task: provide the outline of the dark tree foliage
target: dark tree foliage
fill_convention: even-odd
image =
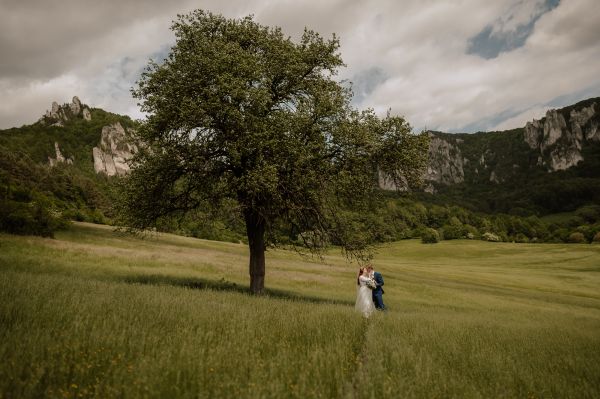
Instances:
[[[317,252],[324,242],[336,242],[352,255],[363,256],[370,243],[354,231],[357,224],[345,217],[347,209],[368,211],[378,197],[377,175],[382,172],[399,184],[413,186],[419,183],[426,160],[428,138],[424,135],[413,135],[409,125],[400,117],[378,118],[371,110],[359,112],[350,107],[351,92],[333,78],[342,65],[337,37],[327,40],[307,29],[298,43],[285,36],[279,28],[261,26],[251,18],[231,19],[199,10],[178,17],[172,26],[177,41],[162,64],[151,62],[133,91],[148,119],[139,130],[140,139],[147,145],[134,159],[135,167],[122,186],[121,223],[135,229],[154,227],[167,216],[220,205],[225,201],[234,201],[245,223],[250,251],[251,290],[256,294],[264,291],[265,247],[276,243],[273,228],[285,226],[308,238],[304,245]]]

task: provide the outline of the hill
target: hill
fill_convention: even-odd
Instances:
[[[56,103],[34,124],[0,131],[0,199],[3,205],[0,214],[0,230],[22,233],[51,235],[53,230],[65,220],[106,221],[111,215],[111,204],[113,200],[109,175],[116,175],[113,158],[120,160],[117,155],[122,155],[121,147],[127,146],[127,137],[136,124],[128,117],[111,113],[82,104],[78,98],[74,97],[72,103],[60,105]],[[111,172],[98,173],[105,155],[113,166]]]
[[[502,212],[523,215],[544,215],[574,210],[586,204],[600,204],[600,98],[592,98],[558,110],[549,110],[544,118],[527,123],[525,127],[502,132],[481,132],[473,134],[450,134],[431,131],[430,162],[425,178],[427,185],[425,192],[435,193],[438,201],[453,202],[472,209],[490,213]]]
[[[227,397],[262,398],[302,398],[563,397],[591,398],[600,396],[598,377],[600,358],[600,306],[599,285],[600,246],[553,244],[515,244],[460,240],[443,242],[433,248],[409,239],[383,247],[373,261],[385,280],[385,300],[389,310],[366,321],[354,311],[356,273],[335,250],[325,255],[325,264],[282,249],[268,253],[268,295],[259,298],[247,294],[247,246],[161,234],[144,240],[116,233],[109,227],[77,223],[51,240],[38,237],[20,237],[0,233],[0,354],[0,396],[5,397],[93,397],[204,398]]]
[[[522,128],[508,131],[470,134],[453,134],[430,132],[429,165],[425,176],[426,187],[423,192],[385,194],[383,206],[367,214],[346,215],[362,225],[372,241],[385,242],[423,236],[425,229],[435,229],[442,239],[469,237],[521,242],[559,242],[600,240],[600,164],[599,99],[590,99],[566,108],[548,111],[547,116]],[[0,131],[0,230],[14,233],[50,235],[70,220],[110,223],[113,216],[114,187],[119,175],[126,174],[130,166],[126,163],[140,145],[132,140],[137,123],[126,117],[88,106],[75,97],[70,104],[55,104],[34,124]],[[201,211],[163,221],[158,230],[203,238],[237,242],[245,240],[244,223],[235,206],[225,205],[222,209]],[[301,245],[298,232],[275,228],[279,243]],[[382,178],[381,188],[391,188]]]

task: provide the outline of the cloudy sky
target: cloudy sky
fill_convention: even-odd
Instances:
[[[340,79],[352,80],[355,93],[354,104],[360,108],[371,107],[382,114],[389,110],[405,117],[416,130],[427,129],[455,132],[505,129],[523,126],[526,121],[541,117],[546,109],[570,104],[582,99],[600,95],[600,10],[598,0],[336,0],[172,0],[56,0],[0,0],[0,129],[35,122],[53,102],[68,103],[74,94],[89,105],[138,118],[142,117],[129,91],[150,58],[160,61],[175,41],[169,26],[177,14],[200,7],[232,18],[253,14],[260,23],[279,26],[295,39],[306,26],[328,36],[335,32],[341,39],[343,59],[347,65],[340,73]]]

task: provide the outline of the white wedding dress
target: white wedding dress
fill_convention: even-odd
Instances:
[[[357,291],[357,297],[355,306],[355,310],[362,313],[365,317],[369,317],[374,310],[375,312],[375,308],[372,297],[372,291],[367,285],[369,278],[365,276],[359,276],[359,285]]]

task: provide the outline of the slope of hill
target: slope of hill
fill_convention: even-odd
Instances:
[[[590,398],[599,397],[598,369],[600,362],[600,246],[554,244],[526,245],[459,240],[428,248],[411,239],[383,247],[373,261],[385,280],[387,314],[377,314],[367,321],[354,311],[356,272],[336,250],[326,255],[325,265],[290,251],[268,251],[266,297],[247,296],[247,246],[160,234],[145,240],[121,235],[104,226],[76,224],[53,240],[0,234],[0,308],[1,332],[0,395],[9,398],[73,397],[222,398],[408,398],[551,397]]]
[[[53,108],[59,110],[61,116],[55,117],[49,111],[34,124],[0,131],[0,145],[10,152],[27,154],[35,163],[51,165],[56,163],[49,160],[56,160],[59,152],[64,158],[64,164],[69,160],[79,170],[90,176],[94,176],[93,148],[100,145],[102,131],[105,127],[118,123],[126,129],[134,128],[135,124],[129,117],[110,113],[98,108],[89,109],[88,119],[84,118],[82,110],[76,114],[72,113],[73,104],[79,103],[79,99],[75,96],[72,103],[59,106],[55,104]]]
[[[96,173],[93,148],[102,148],[104,133],[115,125],[130,129],[136,125],[129,117],[113,114],[100,109],[86,107],[75,96],[73,102],[61,106],[56,103],[34,124],[0,131],[0,200],[2,204],[0,215],[0,230],[19,233],[50,235],[66,219],[101,221],[110,216],[111,186],[106,173]]]
[[[430,160],[426,176],[427,192],[385,195],[382,209],[363,215],[348,215],[356,223],[361,223],[374,242],[383,242],[421,236],[426,228],[434,228],[443,239],[467,237],[479,238],[488,233],[502,241],[593,241],[600,229],[600,165],[599,100],[591,99],[557,111],[549,111],[547,117],[531,123],[524,128],[501,132],[462,134],[431,133]],[[115,176],[128,172],[127,160],[137,148],[130,138],[137,124],[129,118],[86,106],[75,96],[70,104],[56,104],[35,124],[0,131],[0,230],[15,233],[50,235],[68,220],[111,222]],[[233,204],[217,211],[199,211],[179,219],[166,219],[159,229],[197,237],[237,242],[245,239],[243,221]],[[281,244],[298,243],[299,232],[279,230],[275,232]],[[564,217],[539,220],[538,216],[561,213]]]
[[[600,98],[592,98],[558,110],[549,110],[544,118],[530,122],[522,128],[498,132],[483,132],[472,134],[449,134],[437,132],[431,132],[430,163],[425,177],[427,184],[426,191],[437,194],[437,200],[427,196],[421,198],[432,200],[458,203],[469,208],[486,212],[508,212],[527,215],[536,214],[541,215],[574,210],[584,204],[600,204]]]

